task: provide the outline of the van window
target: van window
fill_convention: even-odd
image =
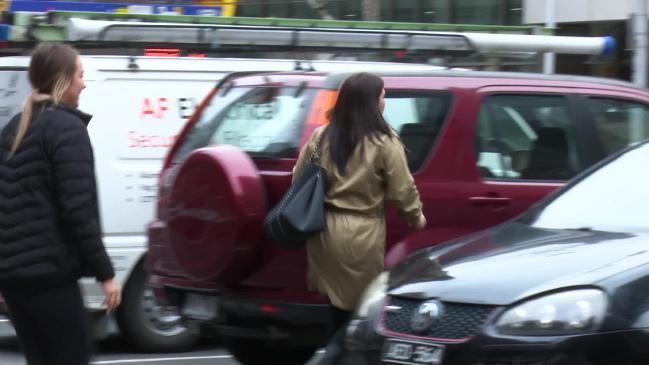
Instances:
[[[383,114],[385,119],[398,133],[407,151],[408,164],[411,171],[418,171],[424,163],[428,154],[433,146],[448,112],[451,99],[450,93],[444,92],[437,93],[423,92],[395,92],[387,91],[385,97],[385,109]]]
[[[587,98],[588,107],[594,121],[599,138],[606,154],[609,155],[617,151],[639,142],[645,139],[649,138],[649,107],[641,103],[616,99],[596,97]]]
[[[315,92],[313,89],[302,89],[294,87],[260,87],[252,88],[240,87],[228,88],[227,86],[217,93],[183,141],[173,161],[178,162],[193,150],[211,145],[227,144],[236,146],[253,156],[284,158],[295,157],[303,130],[305,117]]]
[[[0,132],[11,119],[14,115],[21,111],[22,105],[25,99],[31,91],[31,86],[29,82],[26,70],[15,70],[1,70],[0,73]]]
[[[477,168],[483,178],[537,180],[567,180],[582,170],[583,166],[578,155],[575,132],[576,128],[575,121],[568,111],[568,101],[562,96],[534,95],[494,95],[486,97],[480,110],[476,133],[475,145]]]

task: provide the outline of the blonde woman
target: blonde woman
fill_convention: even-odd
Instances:
[[[76,50],[67,45],[58,43],[44,43],[37,46],[32,56],[28,73],[33,90],[20,113],[13,118],[0,134],[0,289],[5,299],[14,326],[29,365],[88,365],[91,351],[90,335],[80,290],[77,281],[81,276],[93,276],[102,283],[108,312],[114,310],[121,301],[121,289],[114,279],[114,271],[102,242],[100,228],[92,149],[86,127],[91,117],[77,110],[81,91],[85,88],[81,60]]]

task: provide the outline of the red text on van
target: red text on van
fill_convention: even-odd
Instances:
[[[169,99],[165,97],[149,98],[148,97],[143,99],[141,105],[140,118],[143,119],[149,117],[157,119],[164,119],[168,111],[170,110],[169,105]],[[196,107],[196,102],[195,98],[188,98],[182,97],[177,99],[178,113],[178,117],[182,119],[186,119],[190,117]]]

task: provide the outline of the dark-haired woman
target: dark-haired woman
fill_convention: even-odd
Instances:
[[[317,290],[328,297],[331,303],[333,323],[334,342],[339,342],[341,329],[348,320],[352,311],[356,306],[365,287],[383,271],[386,233],[385,224],[385,207],[388,202],[396,208],[400,216],[417,229],[422,229],[426,224],[418,192],[408,168],[404,147],[398,137],[382,116],[385,94],[383,80],[378,76],[367,73],[357,73],[347,78],[340,88],[337,100],[329,115],[329,124],[317,129],[303,149],[294,170],[294,179],[299,175],[320,140],[321,163],[327,172],[327,191],[325,196],[326,216],[326,231],[309,239],[306,245],[308,254],[308,284],[311,289]],[[337,363],[338,349],[330,345],[320,364],[333,364]]]
[[[61,43],[43,43],[36,47],[31,59],[28,74],[33,89],[26,101],[23,110],[10,121],[0,135],[0,288],[9,310],[12,321],[29,365],[87,365],[90,357],[91,339],[81,294],[77,281],[84,273],[93,276],[102,283],[107,311],[111,312],[120,304],[121,290],[114,278],[114,271],[102,242],[100,228],[92,149],[86,127],[91,117],[77,110],[80,94],[84,87],[82,61],[74,48]]]

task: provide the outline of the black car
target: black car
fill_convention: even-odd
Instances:
[[[516,219],[474,235],[416,252],[379,277],[368,287],[347,331],[348,363],[358,364],[527,365],[608,365],[649,364],[649,168],[649,143],[640,143],[600,164]]]

